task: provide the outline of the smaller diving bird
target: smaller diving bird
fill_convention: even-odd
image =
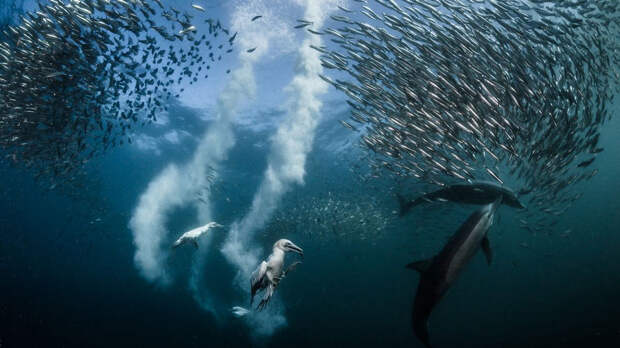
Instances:
[[[256,309],[260,311],[267,305],[280,281],[301,262],[297,261],[288,266],[286,270],[283,270],[284,263],[284,259],[286,252],[291,251],[298,253],[303,257],[303,249],[299,247],[289,240],[285,239],[280,239],[274,244],[272,253],[266,261],[262,261],[258,267],[253,273],[251,277],[251,293],[250,306],[252,306],[253,299],[257,292],[265,290],[263,297]]]
[[[251,312],[247,309],[239,306],[234,306],[231,310],[231,311],[234,316],[239,318],[245,316]]]
[[[172,247],[174,248],[178,247],[183,244],[189,243],[191,242],[197,249],[198,247],[197,241],[199,237],[208,232],[211,228],[218,227],[224,227],[216,222],[210,222],[205,225],[191,230],[184,233],[173,243]]]

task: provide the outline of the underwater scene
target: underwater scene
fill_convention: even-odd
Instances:
[[[0,0],[0,348],[25,347],[620,347],[620,141],[620,0]]]

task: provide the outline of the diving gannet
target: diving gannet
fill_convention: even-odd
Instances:
[[[280,281],[285,277],[287,273],[295,268],[301,262],[299,261],[292,264],[283,272],[284,258],[286,251],[292,251],[298,253],[303,256],[303,250],[287,239],[280,239],[274,244],[272,252],[267,261],[263,261],[253,273],[251,279],[251,295],[250,306],[252,305],[253,299],[257,292],[266,289],[265,293],[257,308],[260,311],[268,303]]]
[[[197,239],[204,234],[210,229],[216,227],[224,227],[216,222],[210,222],[205,225],[191,230],[184,233],[173,243],[172,247],[175,248],[183,244],[190,242],[198,249]]]

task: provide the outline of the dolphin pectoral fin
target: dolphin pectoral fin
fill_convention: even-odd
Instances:
[[[482,240],[481,245],[481,247],[484,253],[487,260],[487,263],[490,265],[492,261],[492,251],[490,245],[490,243],[488,237],[485,236]]]
[[[199,247],[198,243],[196,242],[198,241],[193,240],[193,244],[196,249],[200,248]]]
[[[432,264],[432,259],[427,259],[423,260],[417,261],[407,264],[406,267],[407,268],[418,271],[418,272],[423,273],[427,271],[430,266],[431,262]]]

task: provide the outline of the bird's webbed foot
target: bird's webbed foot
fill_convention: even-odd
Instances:
[[[269,302],[273,294],[275,288],[274,287],[270,285],[267,289],[265,293],[265,294],[260,302],[257,307],[257,311],[260,311],[265,308],[265,307]]]

